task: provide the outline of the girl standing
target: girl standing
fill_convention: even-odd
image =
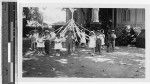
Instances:
[[[94,32],[92,31],[90,36],[89,37],[89,49],[90,47],[93,51],[92,57],[93,56],[95,52],[96,42],[96,36]]]
[[[117,38],[115,32],[115,30],[112,30],[111,33],[111,47],[113,52],[115,48],[115,39]]]
[[[101,28],[99,37],[101,40],[101,45],[102,49],[104,49],[105,41],[105,36],[103,28],[102,30]]]
[[[101,50],[102,46],[103,34],[102,36],[101,31],[99,31],[97,32],[96,41],[96,47],[100,55],[101,55]]]
[[[67,35],[68,34],[66,37],[66,44],[68,55],[70,55],[73,51],[74,40],[73,31],[68,31]]]
[[[56,56],[60,56],[60,51],[62,48],[62,40],[60,36],[60,34],[58,34],[55,39],[54,41],[55,41],[54,49],[56,50]]]
[[[38,54],[42,54],[46,52],[44,52],[45,45],[44,44],[45,40],[42,34],[39,34],[39,37],[37,38],[37,42]]]
[[[80,43],[81,47],[85,47],[86,45],[86,35],[84,30],[82,30],[81,33],[81,42]]]
[[[39,33],[31,31],[34,33],[30,33],[32,34],[28,37],[31,39],[31,50],[36,50],[37,47],[36,44],[37,46],[36,42],[38,38],[39,34]]]

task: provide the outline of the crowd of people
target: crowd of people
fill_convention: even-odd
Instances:
[[[72,30],[66,31],[68,32],[64,35],[62,35],[57,33],[56,34],[54,30],[49,31],[47,30],[43,33],[44,32],[39,32],[37,31],[33,33],[31,33],[29,37],[31,41],[31,47],[30,49],[34,51],[37,51],[37,54],[45,54],[49,55],[53,52],[55,52],[56,57],[61,55],[61,51],[67,51],[68,55],[72,54],[75,50],[77,47],[81,47],[83,48],[87,47],[92,50],[92,53],[90,53],[93,57],[96,52],[98,52],[101,56],[102,54],[102,49],[106,49],[107,53],[108,52],[114,51],[115,47],[115,38],[116,40],[115,30],[110,30],[107,34],[107,35],[104,34],[104,30],[102,29],[100,30],[94,31],[90,31],[90,32],[88,36],[85,32],[85,30],[81,30],[80,38],[79,41],[76,40],[78,39],[77,38]],[[80,43],[79,44],[79,45],[76,44],[76,42]],[[106,44],[106,48],[105,46]]]

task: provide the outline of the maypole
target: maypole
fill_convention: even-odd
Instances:
[[[73,15],[74,17],[74,12],[77,10],[73,8],[69,8],[69,9],[71,12],[71,19],[66,23],[66,27],[63,29],[64,26],[63,26],[56,30],[58,34],[59,33],[61,33],[59,34],[63,36],[67,34],[65,33],[69,30],[73,31],[73,34],[76,39],[77,39],[77,35],[80,39],[81,37],[81,32],[80,28],[79,28],[80,26],[83,30],[84,29],[89,32],[91,32],[89,30],[83,27],[74,21]],[[87,35],[86,35],[87,37],[89,36]],[[78,26],[79,26],[79,27],[78,27]]]
[[[73,8],[69,8],[72,14],[70,15],[72,15],[71,20],[73,20],[74,11],[77,10]]]

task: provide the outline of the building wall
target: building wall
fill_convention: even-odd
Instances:
[[[131,25],[131,27],[138,27],[137,31],[138,30],[145,29],[145,9],[140,8],[142,9],[137,9],[131,8],[129,9],[126,8],[122,9],[117,9],[116,13],[117,11],[116,18],[116,33],[119,35],[123,28],[123,26],[127,25]]]
[[[105,29],[107,27],[105,27],[107,23],[108,25],[107,21],[108,22],[111,17],[112,19],[112,29],[115,29],[116,31],[117,36],[120,36],[123,29],[125,28],[122,28],[126,25],[132,25],[130,26],[139,28],[136,30],[138,31],[142,29],[145,29],[145,9],[143,8],[139,9],[138,7],[138,9],[134,8],[123,8],[109,9],[109,12],[107,8],[103,9],[101,7],[99,14],[100,19],[99,17],[99,19],[103,24],[101,25],[103,25]],[[92,18],[89,16],[92,14],[91,11],[90,12],[88,8],[82,8],[84,9],[77,8],[75,12],[74,13],[74,18],[75,22],[76,22],[81,25],[87,24],[91,25],[90,24]],[[71,20],[71,15],[69,10],[65,11],[67,12],[67,22],[70,18]],[[103,19],[104,17],[104,21]],[[106,23],[105,25],[104,23]]]

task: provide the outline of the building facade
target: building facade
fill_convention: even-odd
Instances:
[[[128,9],[127,8],[125,9],[117,9],[116,14],[116,25],[115,23],[116,27],[116,30],[118,30],[118,34],[119,33],[124,25],[131,25],[131,27],[134,27],[139,28],[137,30],[145,29],[145,9],[140,8],[142,9],[136,9],[132,8]]]
[[[121,35],[120,34],[120,33],[125,25],[131,25],[131,27],[138,27],[141,31],[141,29],[145,29],[145,9],[143,8],[137,8],[139,9],[135,8],[76,8],[76,11],[74,13],[74,17],[73,17],[75,21],[76,22],[81,25],[85,27],[90,29],[94,29],[94,27],[99,27],[96,29],[103,29],[107,31],[109,29],[115,29],[116,31],[117,36]],[[66,11],[66,21],[68,21],[71,17],[71,13],[68,8]],[[90,26],[93,25],[93,23],[99,23],[101,24],[97,26]],[[95,25],[97,24],[94,24]]]

